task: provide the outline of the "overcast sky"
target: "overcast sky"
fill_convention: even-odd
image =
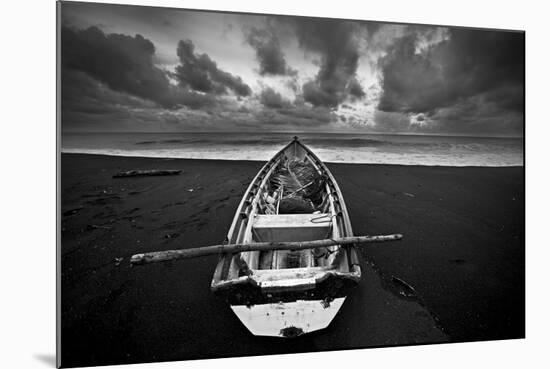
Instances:
[[[286,131],[408,133],[513,136],[523,136],[524,84],[524,34],[427,26],[386,24],[328,19],[217,13],[144,7],[79,3],[62,3],[61,30],[62,131]]]

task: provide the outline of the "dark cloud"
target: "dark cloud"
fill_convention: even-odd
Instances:
[[[79,129],[88,130],[116,130],[125,129],[138,131],[143,130],[155,130],[160,131],[166,128],[166,123],[179,121],[176,116],[188,117],[190,109],[167,109],[148,99],[144,99],[128,93],[114,90],[104,83],[99,81],[82,71],[71,69],[64,69],[61,74],[61,112],[62,130],[69,130]],[[180,100],[193,111],[200,113],[215,109],[224,110],[231,110],[232,106],[227,102],[216,99],[210,95],[179,91]],[[198,121],[195,117],[194,122],[186,119],[185,123],[188,128]]]
[[[96,80],[83,72],[74,70],[68,70],[62,73],[61,80],[62,103],[61,106],[62,114],[82,113],[88,115],[98,115],[109,114],[142,109],[152,109],[158,107],[156,103],[126,93],[113,90],[106,85]],[[68,120],[63,120],[65,124]]]
[[[387,112],[418,113],[434,114],[437,109],[451,106],[476,95],[484,95],[486,99],[496,103],[503,110],[523,111],[524,34],[519,33],[457,29],[450,29],[450,38],[418,52],[417,45],[418,39],[416,34],[409,34],[397,40],[389,49],[387,55],[380,60],[382,75],[382,94],[378,108]]]
[[[278,39],[273,30],[267,29],[251,28],[246,35],[246,40],[254,49],[256,53],[256,57],[259,63],[259,75],[296,75],[297,72],[288,66],[287,64]]]
[[[232,106],[208,107],[196,110],[182,108],[177,110],[165,109],[151,102],[144,101],[112,90],[105,86],[97,86],[98,82],[82,73],[78,72],[70,72],[80,74],[69,76],[69,79],[75,79],[79,81],[78,85],[68,81],[70,85],[77,86],[76,91],[83,87],[87,90],[84,95],[80,91],[77,98],[70,100],[64,100],[62,106],[62,131],[130,131],[137,132],[144,131],[148,132],[202,130],[222,130],[228,128],[251,127],[258,126],[258,120],[252,115],[242,109],[232,110]]]
[[[320,69],[315,79],[305,83],[303,87],[304,99],[315,106],[335,107],[350,97],[359,98],[364,96],[364,92],[356,78],[356,72],[358,67],[359,53],[358,39],[360,31],[360,23],[347,21],[328,19],[309,19],[297,18],[289,20],[294,26],[300,47],[308,51],[314,52],[320,55]]]
[[[426,134],[465,134],[478,136],[493,135],[510,135],[519,136],[523,135],[523,113],[515,110],[505,110],[497,103],[489,101],[482,95],[477,95],[472,97],[461,99],[455,104],[437,109],[430,115],[395,112],[376,111],[374,118],[375,124],[373,130],[380,132],[393,132],[397,133],[412,132]]]
[[[362,87],[358,81],[354,78],[352,78],[349,82],[348,88],[349,90],[349,94],[354,97],[359,99],[365,97],[366,95]]]
[[[191,109],[208,111],[216,109],[232,110],[231,102],[217,95],[225,92],[228,87],[239,95],[250,95],[250,90],[240,79],[218,69],[215,64],[208,56],[203,54],[196,59],[202,67],[206,66],[206,73],[214,88],[211,92],[205,89],[195,88],[198,92],[186,87],[172,85],[169,81],[169,73],[155,66],[153,62],[155,55],[155,48],[152,42],[139,35],[133,37],[120,34],[106,34],[96,26],[81,30],[62,27],[62,110],[64,125],[69,125],[93,121],[92,114],[116,114],[116,120],[121,121],[128,118],[129,112],[147,109],[154,109],[158,106],[167,109],[174,110],[186,107]],[[152,121],[158,119],[153,116]]]
[[[265,107],[274,108],[281,108],[290,106],[290,102],[282,97],[282,95],[274,90],[270,87],[265,87],[260,94],[260,101]]]
[[[251,88],[239,77],[233,75],[218,68],[217,64],[206,54],[196,54],[194,50],[194,44],[189,40],[180,40],[177,49],[177,54],[180,60],[181,64],[176,67],[175,75],[181,85],[201,92],[219,94],[225,94],[229,90],[240,96],[247,96],[251,94]]]
[[[295,93],[298,93],[299,89],[299,85],[297,75],[295,75],[291,78],[285,81],[285,85]]]
[[[261,104],[265,107],[270,108],[256,113],[256,115],[264,127],[271,124],[290,126],[320,126],[328,124],[337,120],[337,116],[330,108],[324,107],[312,107],[305,104],[303,100],[297,98],[293,103],[286,99],[279,93],[270,87],[264,87],[259,97]]]
[[[302,87],[303,96],[305,100],[315,106],[321,106],[336,107],[343,99],[340,93],[338,96],[335,92],[326,91],[325,89],[321,88],[319,82],[311,80],[305,83]]]
[[[237,41],[237,45],[215,60],[205,53],[197,52],[191,40],[181,40],[182,24],[194,34],[216,22],[205,22],[207,14],[182,11],[176,16],[174,12],[131,7],[113,6],[100,11],[98,6],[79,6],[69,3],[63,5],[61,40],[61,84],[63,125],[81,122],[87,129],[96,125],[134,129],[133,123],[145,129],[166,124],[179,128],[218,129],[225,127],[270,129],[276,127],[305,129],[330,128],[329,124],[382,132],[522,134],[524,101],[524,34],[518,33],[388,24],[310,18],[264,17],[265,25],[249,20],[250,15],[224,16],[221,32],[214,32],[219,38],[209,38],[210,32],[202,32],[195,43],[212,42],[211,47]],[[260,74],[254,91],[227,65],[240,69],[247,67]],[[142,35],[108,34],[107,30],[139,30]],[[362,68],[369,85],[362,86],[358,76],[358,68]],[[319,69],[312,78],[309,67],[301,64],[313,62]],[[288,65],[288,60],[296,60],[294,67],[311,77],[306,78]],[[253,55],[245,50],[255,52],[256,61],[239,59]],[[288,92],[288,96],[268,87],[266,83]],[[300,50],[290,47],[283,52],[283,47],[297,43]],[[233,27],[247,30],[242,34],[231,31]],[[250,28],[252,23],[261,28]]]
[[[61,75],[61,89],[62,95],[61,112],[62,130],[82,129],[87,130],[109,130],[112,123],[116,121],[115,129],[128,128],[133,130],[139,123],[135,120],[137,113],[145,111],[153,111],[159,106],[155,103],[123,92],[115,91],[82,71],[67,69]]]
[[[176,86],[170,83],[168,72],[154,66],[153,61],[155,50],[154,45],[148,40],[139,35],[133,37],[119,34],[106,34],[96,26],[81,30],[62,27],[61,110],[63,130],[81,129],[88,130],[106,130],[117,129],[140,130],[162,130],[175,124],[195,129],[212,124],[204,117],[211,112],[225,111],[233,113],[238,110],[238,102],[212,93],[197,92],[185,87]],[[231,85],[242,94],[250,91],[238,86],[238,79],[211,67],[216,73],[215,81],[219,84]]]
[[[298,106],[291,109],[279,109],[278,113],[285,116],[294,118],[296,120],[300,121],[309,120],[311,124],[316,125],[320,125],[327,124],[336,120],[336,116],[330,109],[322,107],[315,108],[303,107]]]
[[[378,131],[396,133],[400,133],[414,131],[415,127],[410,125],[410,120],[408,116],[401,113],[396,112],[392,112],[376,111],[374,118],[376,125],[373,130]]]
[[[498,134],[523,135],[523,112],[511,109],[503,109],[499,102],[490,102],[483,94],[460,100],[461,101],[453,105],[436,110],[432,116],[426,118],[426,120],[431,120],[431,124],[420,127],[420,131],[431,133],[445,133],[449,134],[464,133],[475,135],[488,135]]]
[[[104,34],[98,27],[91,27],[84,30],[74,30],[63,26],[61,38],[62,62],[63,69],[73,69],[82,71],[102,82],[114,90],[126,92],[139,97],[151,100],[167,108],[173,108],[179,104],[178,97],[170,85],[165,72],[154,66],[152,60],[155,50],[153,43],[139,35],[133,37],[120,34]]]

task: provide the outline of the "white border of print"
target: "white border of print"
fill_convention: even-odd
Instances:
[[[169,368],[212,369],[222,365],[231,368],[260,366],[265,369],[286,367],[293,368],[303,367],[328,368],[345,366],[447,368],[484,367],[517,368],[533,363],[548,368],[549,360],[546,352],[549,315],[545,310],[549,305],[546,283],[550,254],[545,232],[549,205],[547,168],[549,127],[547,115],[547,96],[549,58],[547,16],[544,2],[496,1],[465,0],[448,2],[422,0],[363,2],[344,0],[333,2],[282,0],[268,2],[237,0],[229,2],[221,0],[142,0],[114,1],[110,2],[187,8],[330,17],[386,21],[527,30],[527,52],[526,76],[527,164],[526,196],[527,200],[527,323],[525,340],[498,341],[330,352],[121,366],[115,368]],[[55,210],[56,193],[55,72],[55,1],[34,0],[12,1],[2,3],[2,54],[3,81],[2,86],[2,170],[1,193],[4,200],[1,214],[3,259],[0,278],[2,291],[2,303],[0,309],[3,353],[0,358],[0,367],[53,367],[55,363],[55,248],[56,231]]]

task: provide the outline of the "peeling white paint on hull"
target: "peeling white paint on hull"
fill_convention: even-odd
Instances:
[[[248,307],[244,305],[231,305],[233,311],[252,334],[259,336],[268,336],[285,337],[294,336],[322,329],[327,327],[333,319],[345,300],[345,297],[335,299],[328,304],[322,300],[300,300],[295,302],[263,304]]]

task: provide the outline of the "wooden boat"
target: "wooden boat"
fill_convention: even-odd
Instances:
[[[220,255],[210,287],[213,292],[228,301],[233,311],[252,334],[260,336],[293,337],[322,329],[328,326],[343,304],[349,290],[361,280],[361,269],[355,246],[366,243],[400,240],[403,235],[354,236],[345,203],[338,185],[328,169],[311,150],[295,138],[265,164],[248,187],[238,207],[224,244],[194,248],[151,252],[133,255],[130,261],[132,265],[137,265],[211,255]]]
[[[342,305],[350,288],[357,284],[362,276],[355,245],[333,245],[325,248],[290,250],[249,251],[221,256],[216,268],[211,285],[212,292],[224,297],[230,304],[233,311],[252,334],[262,336],[291,337],[322,329],[328,326]],[[333,239],[353,236],[352,227],[342,194],[332,174],[313,152],[296,138],[265,164],[250,184],[237,210],[225,241],[226,245],[262,242],[298,242],[323,239]],[[292,215],[280,205],[288,198],[311,203],[311,209],[291,209]],[[296,171],[309,174],[314,179],[307,183],[301,181]]]

